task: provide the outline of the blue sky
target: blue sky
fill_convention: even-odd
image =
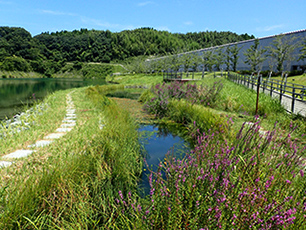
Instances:
[[[113,32],[117,32],[128,29],[134,29],[142,27],[152,27],[159,30],[166,30],[173,33],[181,33],[207,31],[229,31],[241,34],[247,33],[256,37],[261,37],[293,31],[302,29],[306,29],[306,0],[99,0],[88,0],[84,1],[78,0],[0,0],[0,26],[7,26],[22,27],[29,31],[33,36],[47,31],[52,32],[64,30],[70,31],[83,28],[101,30],[109,30]]]

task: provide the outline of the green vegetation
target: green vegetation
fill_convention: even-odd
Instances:
[[[1,169],[0,202],[0,229],[7,229],[208,229],[213,229],[217,226],[222,229],[278,229],[288,228],[293,229],[303,229],[305,210],[305,188],[304,163],[300,159],[305,156],[306,130],[305,118],[288,115],[278,102],[263,94],[259,98],[259,116],[254,117],[256,96],[255,92],[233,83],[224,78],[214,77],[214,73],[207,73],[202,80],[202,73],[198,72],[193,75],[197,83],[162,83],[162,76],[156,73],[150,75],[140,74],[131,74],[107,76],[106,80],[117,84],[96,86],[56,92],[46,98],[44,102],[48,107],[39,115],[30,117],[35,124],[29,129],[5,137],[1,142],[0,151],[2,156],[30,144],[55,130],[60,124],[65,112],[67,93],[71,93],[78,117],[76,126],[72,131],[48,146],[40,149],[27,158],[16,160],[12,166]],[[140,98],[146,110],[154,115],[155,122],[175,125],[180,128],[187,139],[193,141],[194,147],[183,159],[176,159],[170,155],[160,163],[158,171],[152,173],[148,179],[150,183],[150,194],[145,197],[140,196],[137,183],[142,172],[143,158],[140,152],[141,147],[138,141],[137,121],[142,122],[139,118],[143,113],[136,102],[109,98],[105,96],[116,90],[124,90],[124,86],[148,86]],[[66,64],[60,74],[77,73],[81,76],[89,67],[104,68],[101,64],[75,62]],[[216,76],[222,76],[219,71]]]
[[[290,82],[295,84],[306,85],[306,74],[302,74],[304,75],[300,75],[292,76],[287,78],[287,82]],[[283,80],[281,76],[276,76],[278,77],[273,77],[273,79],[282,80]]]
[[[132,30],[128,30],[117,33],[113,33],[109,31],[102,31],[82,29],[70,32],[65,31],[50,33],[43,33],[34,37],[27,31],[23,28],[7,27],[0,27],[0,70],[11,71],[23,71],[28,72],[33,71],[42,74],[47,77],[53,77],[54,74],[61,74],[66,63],[74,63],[78,62],[87,63],[93,62],[98,63],[110,63],[121,62],[127,59],[140,56],[161,55],[165,55],[175,53],[179,51],[186,51],[250,39],[255,37],[246,34],[242,35],[238,35],[230,32],[205,32],[181,34],[174,34],[164,31],[158,31],[151,28],[144,28]],[[123,72],[109,69],[102,72]],[[77,64],[73,67],[78,68]]]
[[[82,229],[95,228],[106,225],[118,211],[113,207],[114,192],[135,190],[137,186],[137,178],[141,172],[142,164],[142,158],[139,154],[138,134],[136,130],[135,123],[128,113],[124,113],[112,102],[92,88],[75,90],[72,94],[73,99],[78,112],[78,122],[76,128],[51,146],[42,149],[26,159],[19,160],[11,167],[1,170],[1,207],[3,211],[0,216],[1,229],[37,229]],[[52,105],[52,114],[45,111],[44,123],[39,117],[34,128],[20,132],[20,136],[8,137],[5,141],[13,146],[2,150],[2,154],[7,153],[13,149],[14,143],[16,147],[27,144],[30,140],[34,140],[42,135],[41,128],[49,132],[57,127],[64,115],[65,105],[65,96],[68,91],[53,94],[47,101],[59,101]],[[103,129],[99,129],[99,124],[103,125]],[[24,135],[27,139],[18,139]],[[28,132],[36,134],[32,135]]]
[[[49,146],[40,149],[28,158],[18,160],[10,167],[1,169],[0,218],[0,226],[4,229],[172,229],[229,228],[281,229],[285,227],[300,229],[304,219],[305,181],[303,163],[299,161],[299,157],[305,154],[305,120],[288,116],[277,102],[264,95],[260,95],[260,116],[254,118],[256,94],[223,78],[214,78],[213,74],[209,74],[195,84],[161,84],[161,75],[134,75],[116,76],[113,80],[121,84],[97,86],[57,92],[49,96],[45,101],[50,107],[41,115],[34,118],[36,125],[29,130],[24,130],[3,140],[6,144],[1,146],[2,155],[29,144],[58,127],[64,115],[66,94],[71,92],[78,118],[76,127],[69,133]],[[124,89],[125,84],[144,85],[153,86],[142,93],[141,100],[152,108],[147,110],[157,115],[159,122],[176,124],[184,129],[183,133],[194,141],[194,150],[183,159],[178,160],[170,156],[162,161],[157,172],[153,172],[149,178],[151,194],[144,198],[139,195],[137,183],[142,170],[143,160],[138,139],[136,116],[141,115],[139,106],[126,100],[113,100],[105,96],[112,91]],[[159,112],[164,109],[163,105],[168,105],[162,117]],[[197,78],[201,78],[201,73],[197,73]],[[275,126],[277,120],[280,124]]]
[[[256,92],[222,78],[223,72],[211,73],[215,69],[219,71],[222,64],[236,72],[239,48],[235,44],[224,50],[208,51],[200,56],[192,54],[177,55],[182,52],[250,39],[255,37],[227,32],[206,32],[178,34],[146,28],[124,31],[117,33],[84,29],[67,32],[43,33],[34,37],[23,28],[0,27],[0,78],[27,77],[41,77],[103,79],[112,84],[56,92],[45,98],[43,107],[36,101],[37,111],[31,112],[26,121],[22,121],[18,127],[6,126],[5,120],[1,125],[0,157],[34,143],[60,126],[66,110],[66,94],[71,94],[76,108],[77,124],[73,130],[50,145],[39,149],[27,158],[17,160],[9,167],[0,169],[0,229],[213,229],[217,227],[221,229],[301,229],[306,215],[305,192],[306,179],[304,175],[305,167],[306,121],[304,117],[287,114],[278,101],[260,93],[258,115],[255,115]],[[138,186],[144,162],[137,130],[139,122],[144,123],[153,122],[177,127],[187,140],[192,143],[192,151],[182,159],[176,159],[171,154],[161,161],[156,172],[152,171],[149,178],[150,194],[145,197],[141,196]],[[279,72],[283,71],[286,60],[291,60],[294,47],[282,36],[277,36],[268,52]],[[246,52],[246,62],[255,71],[259,71],[264,52],[256,41]],[[176,76],[196,80],[196,83],[162,83],[166,71],[171,69]],[[137,102],[124,98],[112,98],[107,95],[117,97],[126,96],[125,87],[146,88]],[[305,85],[305,76],[294,76],[287,79]],[[305,59],[305,46],[299,59]],[[147,58],[153,56],[155,60],[148,62]],[[158,55],[168,57],[155,59]],[[22,129],[30,123],[30,128]],[[281,55],[285,48],[286,56]]]

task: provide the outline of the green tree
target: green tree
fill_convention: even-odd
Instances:
[[[215,53],[214,57],[216,69],[217,69],[219,72],[221,68],[220,66],[224,64],[225,60],[224,61],[225,56],[221,48],[218,48]]]
[[[230,71],[231,63],[231,57],[230,46],[227,46],[225,52],[225,57],[224,61],[226,65],[226,71]]]
[[[298,38],[291,36],[287,36],[280,34],[282,35],[275,36],[271,46],[268,47],[268,55],[276,61],[276,68],[278,72],[283,72],[285,62],[290,62],[294,59],[293,55],[293,51],[300,45],[294,41]]]
[[[306,40],[304,40],[303,44],[302,44],[300,52],[300,57],[299,55],[298,61],[301,60],[302,60],[306,59]]]
[[[189,71],[189,69],[192,65],[192,60],[193,56],[192,53],[186,53],[180,56],[180,57],[182,65],[183,65],[184,71],[186,73],[186,77],[188,77]]]
[[[239,51],[240,51],[242,47],[238,47],[237,45],[234,45],[229,47],[229,56],[230,54],[229,58],[231,65],[233,71],[236,72],[239,56]]]
[[[201,58],[198,53],[192,53],[191,66],[193,72],[192,77],[194,80],[194,74],[197,70],[201,62]]]
[[[182,62],[182,60],[179,55],[175,54],[171,56],[170,57],[170,67],[176,74],[179,71],[182,64],[181,60]]]
[[[201,61],[200,62],[202,66],[202,79],[203,79],[205,74],[205,70],[211,66],[213,62],[213,51],[211,50],[206,50],[208,51],[203,51],[202,55],[199,57],[201,57]]]
[[[2,69],[8,71],[20,71],[27,72],[31,71],[31,67],[29,63],[24,59],[22,57],[18,57],[15,56],[11,57],[6,57],[2,63],[1,68]]]
[[[246,51],[244,54],[246,59],[245,62],[246,64],[250,65],[251,69],[251,71],[256,72],[261,70],[260,65],[266,60],[266,56],[264,55],[266,51],[266,49],[259,48],[259,40],[257,39],[255,39],[254,44],[250,46],[250,48],[246,50]]]

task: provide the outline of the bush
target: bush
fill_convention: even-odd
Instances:
[[[82,69],[83,65],[83,63],[81,62],[75,62],[73,65],[73,69],[78,70]]]
[[[3,61],[1,65],[1,69],[5,70],[6,71],[20,71],[27,72],[31,71],[31,67],[29,63],[24,59],[20,57],[12,56],[14,57],[6,57]]]
[[[199,133],[207,132],[209,130],[221,133],[224,135],[228,133],[228,124],[226,120],[218,114],[213,113],[210,108],[204,107],[203,106],[189,103],[183,100],[171,100],[169,104],[169,109],[167,118],[181,124],[185,125],[187,127],[189,134],[192,138],[196,138]]]
[[[110,75],[113,71],[113,66],[109,65],[91,64],[86,64],[82,69],[82,73],[84,78],[87,79],[105,79],[106,76]]]
[[[153,114],[158,118],[163,118],[168,119],[185,126],[189,132],[194,138],[200,131],[200,133],[212,130],[226,134],[228,133],[228,123],[219,115],[213,113],[210,109],[204,106],[214,106],[218,95],[221,90],[222,86],[221,82],[216,82],[211,86],[209,86],[186,84],[178,82],[174,82],[169,84],[158,84],[151,88],[151,90],[142,95],[141,100],[145,101],[144,109]]]
[[[195,84],[186,84],[179,82],[173,82],[168,84],[164,83],[162,84],[158,84],[151,88],[151,92],[156,95],[149,100],[148,99],[145,105],[145,109],[149,112],[153,114],[157,117],[161,117],[166,116],[168,108],[167,106],[170,99],[179,99],[177,100],[183,99],[187,101],[192,104],[199,104],[205,106],[213,107],[216,101],[218,93],[220,92],[223,86],[220,81],[214,83],[211,87],[202,85],[198,86]]]

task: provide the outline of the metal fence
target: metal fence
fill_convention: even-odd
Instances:
[[[278,80],[272,79],[267,79],[257,76],[241,75],[229,73],[227,78],[232,81],[245,86],[252,89],[256,90],[259,84],[260,91],[264,93],[269,95],[274,98],[278,98],[280,102],[286,109],[286,110],[296,114],[300,114],[306,117],[306,86]]]
[[[164,82],[173,81],[177,80],[178,81],[182,80],[182,76],[183,74],[179,72],[163,72],[163,80]]]

